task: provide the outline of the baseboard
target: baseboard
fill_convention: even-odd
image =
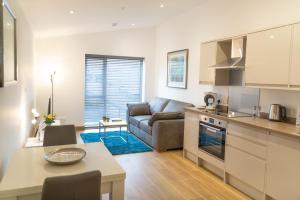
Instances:
[[[227,180],[228,184],[232,186],[240,191],[254,199],[258,200],[262,200],[266,199],[265,194],[261,191],[259,191],[251,186],[243,182],[237,178],[229,174],[228,175]]]

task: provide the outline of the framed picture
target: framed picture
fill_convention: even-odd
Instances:
[[[6,0],[0,0],[1,4],[0,13],[0,49],[2,49],[2,51],[0,51],[0,87],[3,87],[17,83],[17,55],[16,22],[16,18],[9,6]]]
[[[169,87],[186,89],[187,87],[187,82],[188,62],[188,49],[183,49],[185,50],[181,50],[168,53],[167,72],[167,86]]]

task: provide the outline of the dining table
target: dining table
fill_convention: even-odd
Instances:
[[[84,173],[89,171],[98,170],[101,172],[101,194],[109,193],[109,200],[124,200],[126,172],[123,169],[104,145],[103,143],[90,143],[88,144],[78,144],[44,147],[26,148],[22,148],[16,151],[9,163],[0,184],[0,200],[40,200],[44,181],[48,177],[64,176]],[[55,151],[63,148],[80,148],[86,150],[86,155],[84,159],[76,163],[68,165],[54,165],[45,160],[44,156],[51,151]]]

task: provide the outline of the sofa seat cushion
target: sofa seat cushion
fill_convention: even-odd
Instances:
[[[139,127],[141,121],[148,120],[151,118],[151,115],[142,115],[138,116],[133,116],[129,117],[129,123],[137,127]],[[148,121],[147,122],[148,124]]]
[[[183,102],[172,100],[171,99],[165,107],[163,111],[164,112],[177,112],[184,113],[184,108],[187,107],[193,107],[193,104]]]
[[[153,127],[149,126],[148,121],[150,120],[144,120],[140,122],[139,127],[141,129],[147,133],[151,135],[152,135],[152,128]]]
[[[162,112],[162,111],[165,107],[169,101],[169,99],[162,98],[158,97],[156,97],[149,102],[150,110],[152,114],[158,112]]]

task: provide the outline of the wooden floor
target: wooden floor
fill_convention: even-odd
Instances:
[[[158,153],[159,152],[151,152],[114,156],[126,172],[125,193],[125,199],[128,200],[240,200],[249,199],[249,198],[229,185],[222,183],[224,182],[206,170],[197,166],[197,165],[187,159],[183,158],[181,150],[177,150]],[[78,142],[83,143],[79,135],[80,132],[97,132],[98,130],[94,130],[78,131]],[[108,195],[103,196],[103,200],[109,200]]]
[[[115,157],[125,170],[127,178],[126,177],[125,199],[128,200],[226,200],[233,200],[250,199],[230,186],[223,183],[223,181],[213,175],[209,172],[202,168],[197,167],[194,163],[182,157],[182,151],[169,151],[164,153],[153,152],[115,156]],[[107,196],[102,199],[108,200]]]

